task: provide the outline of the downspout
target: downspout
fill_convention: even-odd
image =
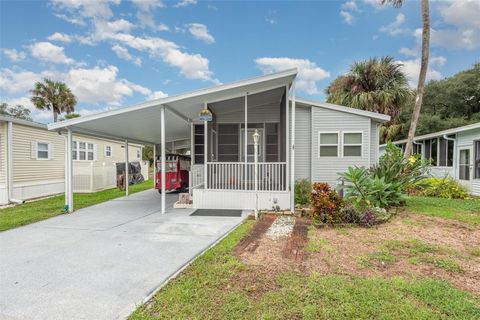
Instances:
[[[19,200],[13,198],[13,124],[10,120],[7,124],[7,178],[8,200],[9,203],[21,204],[25,202],[25,200]]]

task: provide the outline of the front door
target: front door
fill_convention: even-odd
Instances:
[[[459,162],[458,171],[459,169],[458,175],[460,183],[465,187],[470,190],[472,177],[472,167],[473,169],[472,160],[472,152],[471,148],[467,147],[469,148],[463,148],[459,149],[458,160],[459,158]]]
[[[258,149],[258,162],[263,162],[263,141],[264,141],[263,137],[264,135],[263,128],[259,128],[255,129],[253,128],[247,130],[247,162],[254,162],[254,142],[253,135],[257,129],[259,134]],[[241,135],[240,139],[241,141],[240,145],[241,159],[242,163],[244,160],[244,135],[245,129],[241,129]]]

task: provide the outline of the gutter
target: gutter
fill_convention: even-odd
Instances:
[[[10,203],[21,204],[25,202],[25,200],[19,200],[13,198],[13,122],[8,120],[7,127],[7,182],[8,202]]]

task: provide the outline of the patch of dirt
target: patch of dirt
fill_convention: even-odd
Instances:
[[[459,287],[480,295],[480,258],[468,254],[468,249],[480,246],[480,229],[461,222],[439,218],[429,217],[404,212],[389,222],[370,229],[354,227],[345,229],[326,228],[314,230],[314,238],[327,242],[330,250],[320,250],[311,254],[305,264],[307,272],[318,272],[322,274],[336,273],[361,276],[384,276],[389,277],[400,276],[423,277],[434,277],[448,280]],[[401,250],[395,251],[387,250],[387,254],[393,255],[394,261],[389,261],[388,257],[380,256],[366,266],[362,260],[370,254],[381,253],[384,249],[383,245],[390,240],[408,241],[413,239],[436,246],[444,248],[446,252],[430,254],[428,256],[452,261],[462,268],[464,272],[451,272],[433,264],[423,262],[413,263],[409,260],[414,256]]]
[[[261,219],[254,225],[250,233],[240,241],[234,250],[235,255],[240,255],[244,252],[253,252],[258,248],[260,239],[270,227],[277,217],[271,214],[266,214],[268,215],[263,215]]]
[[[431,277],[448,280],[456,286],[480,296],[480,257],[468,253],[473,248],[480,248],[480,228],[458,221],[401,212],[389,222],[372,228],[350,227],[327,227],[308,232],[309,221],[304,218],[297,218],[290,236],[270,238],[266,235],[276,216],[265,216],[263,220],[258,221],[248,236],[242,240],[235,250],[235,255],[246,265],[245,269],[235,275],[232,285],[240,288],[253,298],[257,298],[269,291],[276,290],[279,286],[275,279],[283,272],[299,272],[306,273],[317,272],[324,275],[331,274],[338,274],[367,277],[375,276],[392,277],[399,276],[415,278]],[[412,242],[436,249],[425,252],[411,252],[408,248],[386,248],[386,244],[395,241],[401,244]],[[453,269],[432,261],[443,261],[454,265]],[[310,240],[314,245],[307,255],[306,250]]]
[[[297,261],[304,261],[307,256],[305,249],[308,242],[308,227],[309,223],[306,218],[298,217],[295,222],[291,236],[288,238],[287,243],[283,251],[283,257]]]

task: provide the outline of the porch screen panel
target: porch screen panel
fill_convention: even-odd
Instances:
[[[195,164],[203,164],[204,162],[204,125],[202,124],[196,124],[194,127],[194,146]]]
[[[278,162],[279,160],[279,124],[277,123],[266,123],[265,125],[266,131],[265,136],[266,134],[266,162]]]
[[[235,162],[239,161],[239,128],[238,124],[218,124],[218,162]]]

